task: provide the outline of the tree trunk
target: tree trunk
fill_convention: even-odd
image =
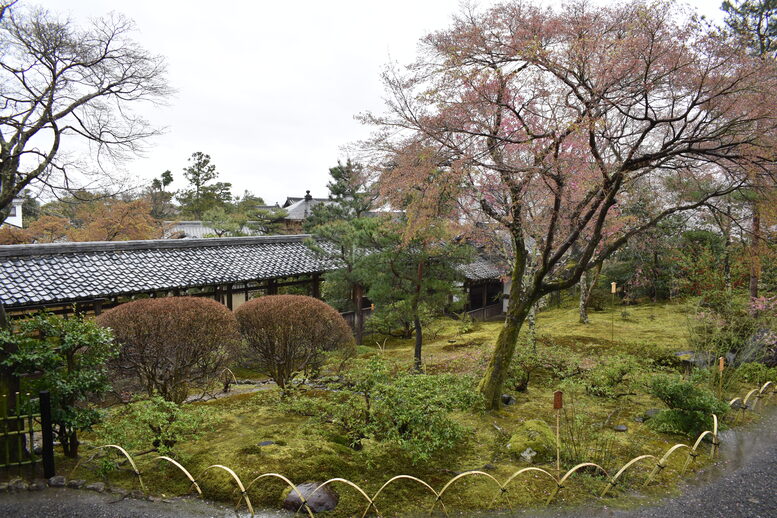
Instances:
[[[422,328],[420,319],[417,313],[414,319],[415,339],[414,363],[414,367],[417,372],[422,372],[422,359],[421,355],[422,349]]]
[[[501,407],[501,396],[503,386],[515,349],[520,330],[527,316],[530,305],[525,301],[519,301],[513,298],[512,292],[505,323],[498,336],[494,352],[483,378],[480,383],[479,389],[485,400],[488,409],[497,410]]]
[[[353,291],[352,301],[354,309],[354,334],[356,345],[362,345],[363,340],[364,320],[361,305],[363,294],[363,286],[359,284],[355,284],[352,291]]]
[[[531,305],[530,309],[527,316],[529,328],[528,331],[528,341],[533,353],[537,354],[536,353],[537,349],[536,332],[536,318],[538,302]],[[528,375],[527,377],[527,385],[528,383]]]
[[[750,267],[749,292],[751,298],[758,298],[758,289],[761,267],[760,249],[761,237],[760,212],[757,202],[753,202],[751,246],[750,247],[751,260]]]
[[[587,272],[583,272],[579,284],[580,291],[579,298],[579,323],[584,324],[588,324],[589,320],[587,312],[587,299],[588,291]]]
[[[724,233],[725,237],[723,258],[724,262],[723,268],[724,284],[724,288],[726,292],[731,292],[732,288],[731,275],[731,269],[730,258],[731,254],[730,250],[731,246],[731,209],[730,205],[727,205],[727,217],[726,222],[724,225]]]

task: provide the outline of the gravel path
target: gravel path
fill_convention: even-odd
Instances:
[[[481,517],[511,516],[541,518],[740,518],[777,518],[777,411],[772,410],[760,423],[736,433],[729,432],[722,440],[722,461],[690,478],[691,482],[683,486],[678,497],[661,500],[629,510],[616,509],[594,504],[581,508],[540,511],[518,511],[512,514],[480,514]],[[50,488],[41,492],[28,492],[0,494],[0,518],[235,518],[239,515],[232,508],[188,499],[159,502],[140,501],[111,494]],[[257,512],[257,518],[291,517],[291,513],[277,512]]]

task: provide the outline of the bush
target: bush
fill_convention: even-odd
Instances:
[[[121,407],[112,415],[111,422],[97,431],[98,440],[108,443],[120,445],[127,449],[138,451],[152,449],[164,455],[170,454],[175,445],[181,441],[198,439],[208,421],[207,414],[203,408],[184,407],[156,396],[146,400],[136,401]]]
[[[542,371],[548,373],[552,379],[565,379],[580,373],[579,363],[575,357],[571,355],[569,351],[556,346],[539,345],[534,348],[526,344],[520,344],[511,362],[505,383],[506,388],[522,392],[527,390],[532,374]]]
[[[235,314],[242,335],[258,363],[258,368],[268,374],[283,390],[299,372],[314,373],[322,366],[325,351],[340,351],[347,355],[352,355],[356,349],[350,327],[334,308],[315,298],[299,295],[271,295],[252,300],[239,307]]]
[[[634,395],[631,391],[633,384],[637,381],[642,368],[636,358],[626,355],[615,355],[604,360],[586,373],[584,384],[586,392],[591,395],[599,397],[614,398],[625,395]]]
[[[21,322],[17,335],[0,328],[0,366],[5,367],[18,376],[35,374],[30,388],[37,390],[49,390],[51,394],[52,418],[57,430],[57,435],[66,456],[77,457],[79,444],[77,431],[89,429],[101,419],[100,412],[91,403],[111,388],[106,363],[117,355],[118,349],[110,332],[79,316],[67,319],[47,314],[42,314]]]
[[[112,329],[117,340],[123,346],[117,363],[118,370],[128,373],[142,384],[149,395],[159,394],[166,400],[178,403],[185,401],[191,387],[206,387],[221,374],[226,365],[235,357],[240,342],[235,318],[225,306],[211,299],[191,297],[172,297],[138,300],[120,305],[102,314],[97,320],[100,325]]]
[[[736,369],[736,376],[742,381],[746,383],[761,385],[768,381],[772,381],[773,383],[777,383],[777,367],[769,367],[761,363],[753,362],[744,363]]]
[[[448,416],[454,410],[470,409],[482,401],[475,388],[475,380],[469,377],[449,374],[424,375],[402,372],[380,359],[373,358],[366,360],[354,360],[334,391],[326,397],[313,398],[299,395],[286,401],[286,409],[311,417],[321,423],[332,423],[347,437],[349,445],[356,450],[361,449],[363,438],[397,446],[409,455],[413,463],[429,459],[435,452],[454,446],[467,431]]]
[[[695,436],[712,427],[712,414],[716,414],[720,419],[728,410],[728,405],[724,402],[717,399],[712,391],[701,388],[691,383],[674,376],[661,375],[652,377],[649,388],[650,393],[670,407],[647,422],[650,427],[659,432]]]

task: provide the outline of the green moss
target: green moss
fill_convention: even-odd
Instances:
[[[630,321],[615,317],[615,340],[610,339],[610,313],[592,312],[590,325],[577,324],[576,308],[552,309],[539,313],[537,330],[544,345],[579,361],[582,372],[562,381],[552,370],[542,369],[533,374],[527,392],[513,393],[517,403],[494,413],[452,412],[451,419],[469,432],[456,446],[415,465],[401,449],[366,439],[360,452],[349,447],[350,443],[333,425],[281,410],[279,391],[268,390],[195,404],[209,413],[211,425],[198,440],[176,445],[174,454],[198,480],[207,498],[234,503],[239,496],[233,479],[221,469],[204,470],[215,463],[232,467],[246,485],[263,473],[281,473],[295,482],[341,477],[355,482],[372,496],[393,475],[414,475],[439,490],[460,472],[484,469],[501,482],[525,466],[513,438],[525,433],[527,423],[536,422],[544,444],[531,446],[537,452],[550,445],[550,455],[535,456],[534,463],[555,473],[555,435],[544,422],[556,422],[551,402],[553,390],[564,389],[566,411],[587,417],[580,427],[590,436],[606,434],[610,437],[604,456],[592,439],[584,456],[603,455],[602,464],[611,474],[631,458],[646,454],[660,456],[678,440],[661,434],[634,420],[650,408],[664,408],[663,404],[639,387],[630,390],[637,394],[608,399],[588,395],[576,381],[614,352],[632,357],[650,372],[675,370],[674,352],[687,348],[687,319],[680,304],[632,306]],[[481,322],[466,334],[461,334],[458,320],[439,319],[435,338],[424,343],[424,366],[427,372],[482,375],[502,324],[498,322]],[[457,480],[444,495],[447,510],[465,514],[490,509],[503,509],[507,506],[494,482],[481,475],[469,475]],[[436,499],[427,489],[412,480],[401,479],[386,488],[375,503],[383,516],[427,513]],[[156,494],[175,495],[188,493],[190,483],[176,467],[154,460],[154,454],[136,457],[147,486]],[[531,472],[520,475],[508,488],[512,508],[539,507],[556,485],[544,475]],[[413,340],[369,336],[359,351],[360,356],[381,355],[412,368]],[[574,474],[556,500],[559,505],[576,505],[601,492],[607,481],[595,473]],[[256,508],[279,508],[285,483],[269,476],[254,483],[247,492]],[[641,486],[653,466],[648,462],[635,465],[608,498],[608,505],[621,505],[623,493]],[[341,497],[337,511],[326,516],[360,516],[367,504],[356,490],[338,482],[334,485]],[[658,481],[645,490],[650,496],[674,487],[687,455],[674,455]],[[117,470],[108,475],[111,483],[137,489],[133,474]],[[82,463],[71,478],[97,478],[94,468]],[[725,389],[728,399],[746,394],[745,385],[733,384]],[[232,369],[238,378],[256,379],[256,372]],[[617,434],[609,429],[616,424],[627,424],[629,432]],[[573,467],[574,458],[562,458],[563,470]],[[309,391],[309,397],[326,397],[326,391]],[[337,365],[325,366],[325,373],[336,373]],[[698,466],[707,461],[705,455],[697,457]],[[274,441],[274,445],[258,446],[262,441]]]
[[[537,453],[534,458],[534,462],[550,462],[553,458],[555,454],[556,441],[554,433],[548,424],[543,421],[537,419],[533,419],[521,423],[513,433],[506,448],[513,453],[516,458],[520,460],[520,455],[528,449],[532,450]]]

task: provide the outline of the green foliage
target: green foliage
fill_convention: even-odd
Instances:
[[[414,316],[417,316],[422,326],[426,327],[433,322],[435,316],[430,308],[424,304],[420,305],[415,313],[410,300],[400,300],[383,305],[381,304],[377,305],[375,311],[366,323],[366,329],[370,332],[386,336],[395,336],[403,338],[410,338],[413,332]]]
[[[728,405],[724,402],[717,399],[712,391],[697,386],[676,376],[660,375],[652,377],[649,386],[649,392],[670,407],[647,422],[650,427],[659,432],[695,436],[712,427],[712,414],[716,414],[720,419],[728,410]]]
[[[200,220],[208,210],[219,207],[223,208],[232,200],[231,184],[222,182],[209,183],[217,178],[219,174],[215,165],[211,163],[211,156],[198,151],[193,153],[189,160],[189,166],[183,169],[183,176],[190,183],[190,188],[179,191],[176,196],[179,203],[182,215]]]
[[[777,383],[777,367],[768,367],[762,363],[754,362],[748,362],[742,364],[736,368],[736,376],[742,381],[746,383],[760,385],[768,381],[772,381],[773,383]]]
[[[205,408],[179,405],[156,396],[146,400],[139,400],[120,407],[112,413],[110,423],[97,428],[97,438],[102,443],[119,444],[126,449],[138,451],[152,449],[163,455],[168,455],[172,453],[176,444],[189,440],[197,440],[209,424],[210,420]]]
[[[465,436],[466,430],[448,416],[455,410],[471,409],[481,401],[476,392],[473,378],[447,374],[437,375],[421,375],[398,371],[395,367],[376,357],[365,360],[354,360],[341,382],[334,387],[338,390],[325,397],[312,398],[297,394],[286,403],[287,409],[311,416],[320,422],[333,424],[348,437],[349,443],[354,449],[361,449],[363,439],[370,439],[395,446],[407,453],[413,463],[429,459],[435,452],[452,447]]]
[[[642,367],[635,357],[628,355],[613,355],[604,359],[592,369],[585,373],[584,384],[587,393],[594,396],[608,398],[615,398],[619,396],[630,394],[633,387],[641,379]]]
[[[58,426],[58,435],[66,455],[76,457],[78,449],[77,431],[89,429],[100,420],[100,412],[90,403],[111,389],[107,368],[107,363],[117,356],[118,350],[111,331],[79,316],[66,319],[48,314],[40,314],[21,323],[18,332],[14,334],[7,330],[0,330],[0,349],[4,354],[2,365],[9,368],[15,375],[34,374],[40,375],[31,382],[36,390],[49,390],[51,394],[53,422]]]
[[[694,350],[710,353],[710,358],[716,358],[730,352],[737,353],[737,362],[759,360],[763,353],[758,343],[749,340],[760,327],[770,325],[762,318],[755,317],[749,310],[742,300],[725,291],[711,291],[698,299],[694,314],[690,320],[689,339],[689,344]]]
[[[543,373],[548,374],[551,379],[564,380],[580,372],[580,366],[576,357],[560,347],[540,345],[534,348],[526,344],[519,344],[507,373],[505,387],[521,392],[526,390],[533,375]]]

